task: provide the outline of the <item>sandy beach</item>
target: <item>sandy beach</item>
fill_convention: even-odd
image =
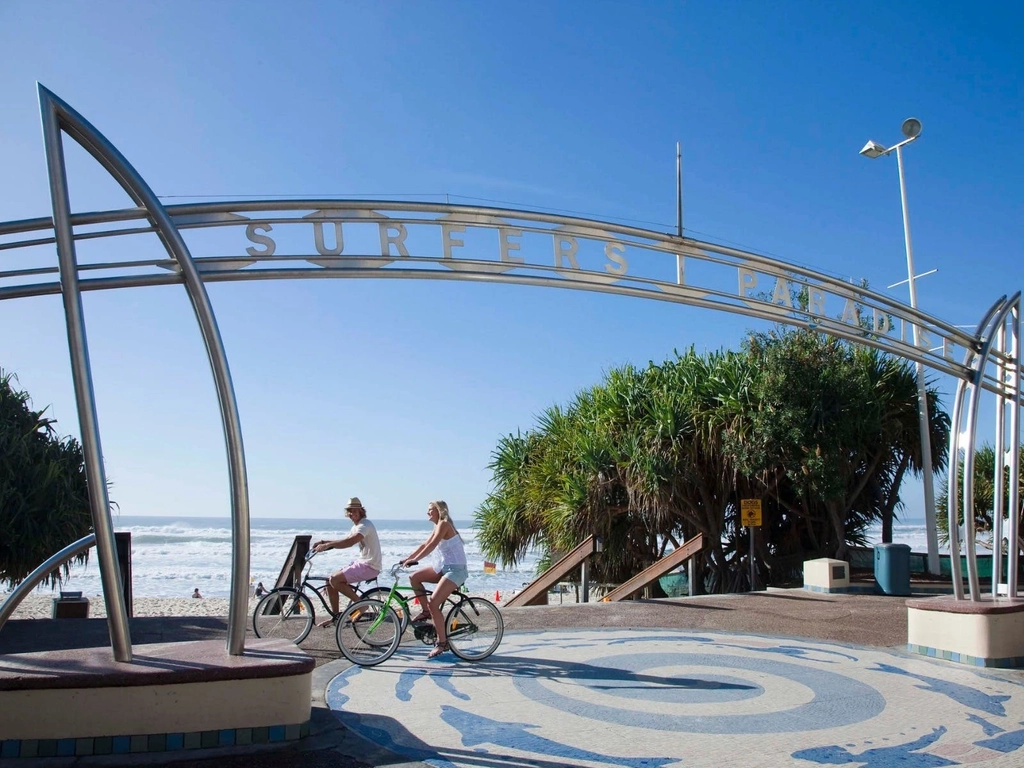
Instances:
[[[135,596],[133,615],[137,617],[158,617],[191,616],[228,617],[228,598],[206,597],[200,599],[188,598],[142,597]],[[12,615],[11,619],[48,619],[52,617],[52,601],[58,596],[54,594],[32,594],[25,598]],[[105,618],[106,612],[103,597],[99,595],[89,596],[89,618]],[[573,604],[577,602],[575,591],[570,590],[563,593],[548,593],[548,605]],[[501,607],[512,595],[501,595],[497,603]],[[471,593],[494,601],[495,594]],[[250,598],[248,612],[254,610],[257,598]],[[600,597],[595,589],[591,594],[591,602],[599,601]],[[0,604],[6,599],[6,594],[0,594]]]
[[[134,605],[134,616],[141,617],[195,616],[226,617],[228,612],[228,598],[157,598],[135,597],[133,601]],[[11,619],[49,619],[52,615],[52,605],[56,595],[32,594],[25,598],[12,615]],[[105,618],[106,614],[103,596],[89,596],[89,618]],[[250,610],[256,606],[254,598],[250,603]],[[6,595],[1,595],[0,600],[6,599]]]

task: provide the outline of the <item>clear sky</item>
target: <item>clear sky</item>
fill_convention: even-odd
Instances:
[[[917,271],[940,270],[919,282],[919,307],[954,324],[975,324],[997,296],[1023,287],[1024,210],[1022,6],[1014,3],[624,2],[498,3],[8,2],[0,7],[0,221],[51,214],[35,87],[38,80],[76,108],[116,145],[165,202],[283,196],[365,196],[488,204],[581,214],[671,232],[675,223],[675,142],[684,143],[685,228],[693,237],[735,245],[844,277],[866,278],[876,290],[907,277],[895,157],[868,160],[857,153],[869,138],[891,146],[905,117],[919,117],[925,130],[904,155]],[[756,321],[677,305],[565,290],[436,281],[316,280],[209,285],[239,398],[253,516],[339,517],[345,498],[358,494],[374,516],[417,518],[432,498],[447,499],[457,519],[469,518],[488,491],[490,454],[500,435],[530,428],[541,411],[594,383],[612,366],[666,359],[674,349],[736,347]],[[182,286],[88,293],[84,300],[110,494],[125,515],[229,515],[227,469],[215,395],[198,330]],[[0,366],[16,373],[37,407],[48,406],[62,433],[79,434],[59,297],[0,302]],[[127,197],[78,149],[68,151],[72,209],[86,211],[127,206]],[[909,516],[919,515],[919,490],[908,488]],[[954,385],[938,377],[948,406]],[[887,292],[906,301],[906,285]]]

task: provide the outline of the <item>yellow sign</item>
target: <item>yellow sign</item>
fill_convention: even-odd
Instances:
[[[762,501],[759,499],[741,499],[741,525],[747,527],[754,527],[761,526],[762,522]]]

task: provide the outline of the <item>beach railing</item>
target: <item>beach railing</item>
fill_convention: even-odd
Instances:
[[[546,604],[548,591],[568,573],[581,563],[595,551],[595,538],[592,534],[506,603],[506,607]]]
[[[703,538],[701,533],[687,541],[681,546],[620,586],[610,592],[603,598],[601,602],[615,602],[631,596],[655,580],[677,567],[690,558],[701,551],[703,547]]]

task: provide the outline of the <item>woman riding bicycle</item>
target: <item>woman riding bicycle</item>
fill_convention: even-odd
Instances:
[[[402,561],[402,565],[419,560],[436,548],[440,557],[437,567],[426,566],[410,574],[409,579],[421,606],[427,607],[411,620],[417,622],[431,618],[437,635],[437,642],[427,658],[433,658],[450,650],[440,608],[449,595],[465,582],[468,577],[468,564],[462,539],[451,520],[447,503],[439,500],[428,503],[427,515],[434,526],[429,538]],[[423,583],[437,584],[428,601]]]

